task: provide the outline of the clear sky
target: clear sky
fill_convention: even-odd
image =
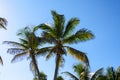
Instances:
[[[91,71],[93,72],[98,69],[102,67],[106,68],[106,67],[110,66],[114,66],[116,69],[120,64],[119,62],[120,58],[120,8],[120,1],[118,0],[62,0],[64,1],[58,0],[0,0],[0,17],[4,17],[8,20],[8,24],[7,29],[9,30],[5,30],[1,29],[0,32],[0,54],[2,57],[4,61],[4,67],[0,66],[0,80],[32,80],[33,76],[29,69],[29,61],[25,60],[15,63],[11,64],[10,61],[14,55],[10,55],[6,53],[6,50],[11,46],[3,45],[2,46],[2,42],[6,40],[17,41],[18,41],[18,37],[16,36],[16,32],[20,29],[28,25],[37,25],[45,22],[52,23],[52,17],[50,11],[54,10],[61,14],[64,14],[66,18],[66,21],[73,17],[78,17],[80,20],[80,24],[78,25],[78,29],[82,28],[86,28],[92,31],[95,35],[95,39],[85,42],[81,43],[71,46],[82,51],[86,52],[88,57],[90,61]],[[45,58],[41,57],[38,59],[39,67],[40,71],[41,71],[45,72],[48,76],[48,80],[52,80],[53,79],[54,69],[54,57],[49,60],[46,63]],[[74,59],[68,55],[68,56],[65,57],[66,61],[63,68],[60,68],[60,73],[64,71],[68,71],[72,72],[72,66],[77,63],[76,59]]]

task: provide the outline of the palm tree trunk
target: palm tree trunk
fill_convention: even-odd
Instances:
[[[40,73],[37,65],[36,65],[37,77],[38,75],[38,80],[41,80]]]
[[[32,59],[34,66],[35,67],[38,79],[39,80],[41,80],[39,69],[37,63],[36,59],[34,54],[32,54]]]
[[[56,56],[56,63],[54,75],[54,79],[52,80],[57,80],[58,71],[59,69],[59,65],[60,55],[58,53]]]

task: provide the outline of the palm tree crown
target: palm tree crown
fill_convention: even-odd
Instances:
[[[2,42],[13,46],[13,48],[9,48],[7,52],[11,54],[15,55],[12,60],[12,62],[16,61],[21,60],[26,57],[30,60],[30,68],[34,75],[36,76],[37,75],[38,76],[38,80],[40,80],[39,71],[37,64],[37,62],[35,54],[37,53],[39,44],[40,44],[40,42],[38,38],[37,36],[36,38],[34,31],[29,28],[30,27],[25,27],[25,28],[19,31],[17,35],[20,36],[22,36],[22,39],[21,37],[19,38],[20,42],[8,41],[6,41]]]
[[[49,52],[46,58],[49,59],[52,55],[56,55],[56,60],[55,58],[56,62],[55,60],[56,65],[54,77],[54,80],[56,80],[58,72],[59,67],[64,60],[63,55],[66,55],[68,50],[68,53],[79,60],[81,60],[87,64],[85,65],[89,65],[89,62],[87,57],[85,53],[81,51],[75,49],[69,46],[66,45],[71,44],[72,44],[85,41],[89,40],[94,38],[94,36],[91,31],[90,31],[86,29],[81,29],[79,30],[75,33],[73,33],[74,30],[79,23],[81,21],[77,18],[71,18],[65,26],[65,19],[64,15],[61,15],[55,12],[56,11],[51,11],[53,18],[54,23],[52,24],[41,24],[36,27],[35,30],[39,29],[39,28],[43,30],[42,36],[47,39],[49,43],[54,44],[54,46],[50,46],[45,48],[43,48],[47,51],[45,52]]]

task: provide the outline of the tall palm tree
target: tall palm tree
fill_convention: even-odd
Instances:
[[[12,60],[11,62],[14,62],[18,60],[22,60],[22,59],[27,57],[28,60],[30,60],[30,68],[34,75],[37,76],[38,76],[38,80],[41,80],[39,74],[40,76],[39,71],[36,58],[35,54],[37,53],[39,44],[40,44],[40,40],[39,42],[40,38],[39,40],[38,37],[37,38],[34,32],[31,28],[27,27],[25,27],[25,28],[19,31],[18,35],[22,37],[19,38],[20,42],[9,41],[5,41],[2,43],[8,44],[12,46],[13,46],[13,48],[9,48],[7,51],[7,53],[9,53],[15,55]]]
[[[0,28],[2,28],[6,29],[7,21],[5,18],[0,17]]]
[[[52,45],[53,43],[53,46],[50,46],[43,49],[46,49],[48,53],[49,52],[46,58],[48,59],[53,55],[57,56],[55,57],[55,63],[56,64],[55,68],[54,79],[52,80],[56,80],[57,79],[57,75],[58,73],[59,67],[62,63],[64,60],[63,55],[67,55],[67,53],[68,53],[79,60],[80,60],[86,63],[86,65],[89,65],[89,62],[87,57],[85,53],[81,51],[75,49],[69,46],[66,45],[68,44],[72,44],[85,41],[89,40],[94,38],[94,36],[91,31],[90,31],[86,29],[81,29],[79,30],[75,33],[73,33],[74,30],[79,23],[81,21],[77,18],[71,18],[65,26],[65,19],[64,15],[61,15],[54,11],[51,11],[53,18],[54,23],[52,25],[48,24],[43,24],[45,23],[38,25],[35,29],[35,30],[39,29],[39,28],[43,30],[42,36],[48,40]]]
[[[101,74],[102,76],[103,68],[101,68],[98,70],[92,75],[90,75],[90,71],[89,71],[88,67],[87,67],[82,64],[76,64],[78,65],[74,65],[73,70],[74,68],[74,72],[77,74],[75,75],[69,72],[62,72],[65,74],[69,76],[69,78],[70,76],[72,80],[96,80]]]

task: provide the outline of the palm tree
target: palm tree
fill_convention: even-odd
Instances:
[[[38,39],[38,36],[37,38],[34,32],[31,28],[27,27],[25,27],[25,28],[19,31],[18,35],[23,37],[18,39],[21,41],[19,42],[9,41],[5,41],[2,43],[8,44],[13,46],[13,48],[9,48],[7,51],[7,53],[9,53],[15,55],[12,60],[11,62],[14,62],[18,60],[22,60],[23,58],[28,57],[26,58],[30,60],[30,68],[34,75],[37,76],[38,76],[38,80],[41,80],[39,74],[40,76],[39,71],[36,58],[35,54],[38,52],[38,47],[40,43],[42,43],[42,41],[40,42],[39,40],[41,39]]]
[[[45,49],[48,51],[45,51],[50,53],[45,57],[48,59],[53,55],[57,56],[55,57],[55,63],[56,64],[55,68],[54,79],[52,80],[56,80],[57,79],[57,75],[58,73],[59,67],[62,63],[64,60],[63,55],[67,55],[67,50],[68,52],[68,53],[79,60],[83,61],[87,65],[89,65],[89,62],[87,57],[85,53],[81,51],[75,49],[69,46],[66,45],[68,44],[72,44],[85,41],[89,40],[94,38],[94,36],[91,31],[90,31],[86,29],[81,29],[79,30],[75,33],[73,33],[74,30],[79,23],[81,21],[77,18],[73,18],[68,21],[67,25],[65,25],[65,19],[64,15],[61,15],[55,12],[56,11],[51,11],[53,18],[54,24],[52,25],[44,23],[39,25],[35,28],[35,30],[39,29],[39,28],[43,30],[42,36],[47,39],[49,43],[53,44],[53,46],[50,46],[43,49]]]
[[[6,29],[7,21],[5,18],[0,17],[0,28],[2,28]]]
[[[65,74],[70,77],[71,77],[72,80],[96,80],[101,74],[102,76],[103,68],[101,68],[98,70],[92,75],[90,75],[90,71],[89,71],[88,67],[82,64],[76,64],[78,65],[74,65],[73,70],[74,68],[74,72],[77,74],[75,75],[69,72],[62,72]]]

